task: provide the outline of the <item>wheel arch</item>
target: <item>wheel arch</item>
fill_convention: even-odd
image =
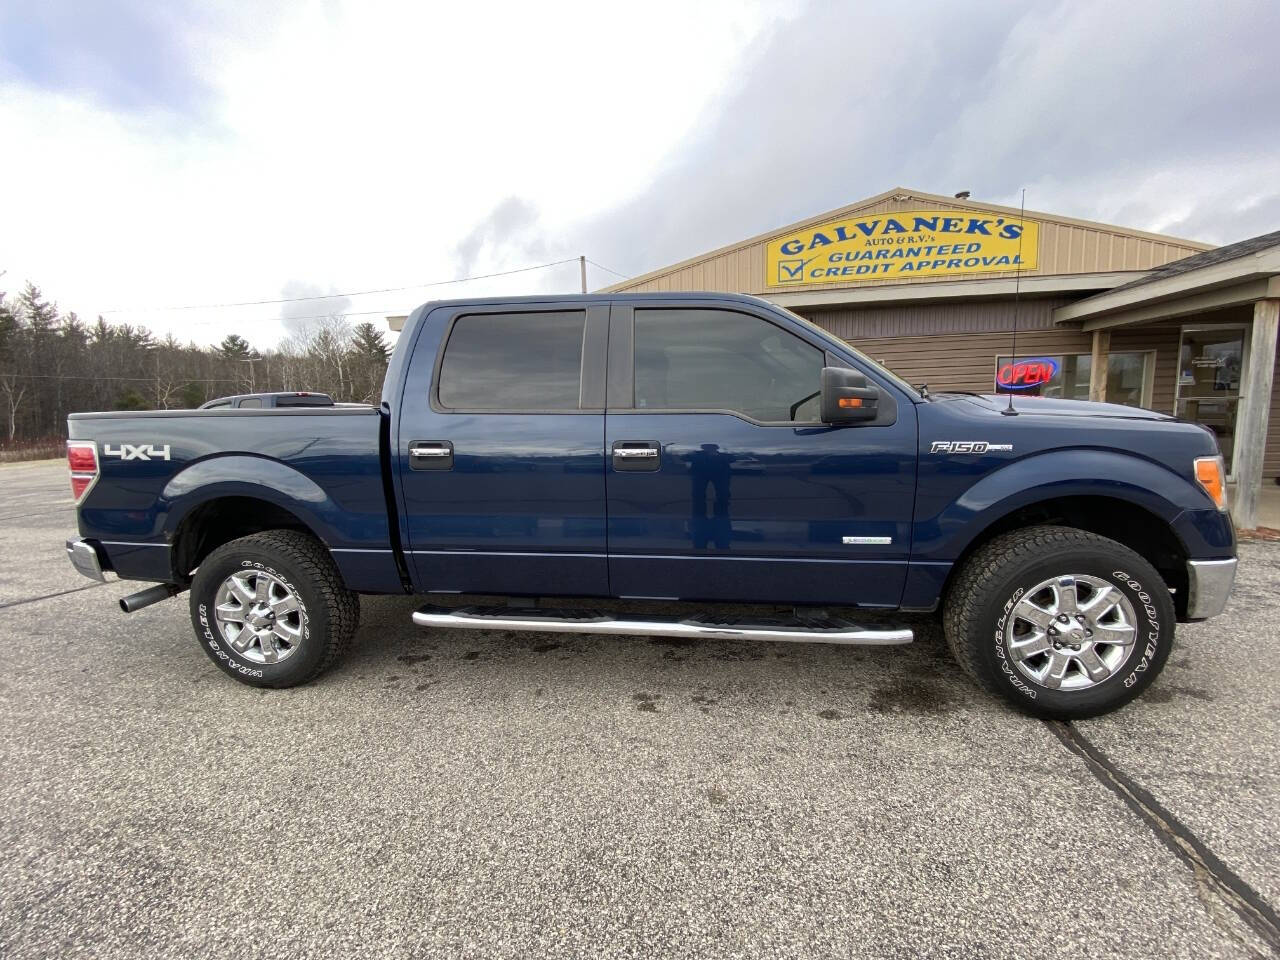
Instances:
[[[171,566],[176,577],[183,581],[210,551],[231,540],[268,529],[289,529],[309,534],[328,549],[335,542],[332,518],[340,515],[339,507],[318,484],[291,466],[276,460],[256,456],[237,454],[211,457],[192,463],[169,480],[160,496],[167,507],[163,533],[171,546]]]
[[[171,560],[175,577],[182,581],[188,580],[193,570],[212,552],[222,545],[252,534],[273,530],[290,530],[309,536],[327,549],[324,538],[298,514],[274,501],[259,497],[238,494],[208,497],[191,506],[173,526]]]
[[[1067,493],[1012,504],[988,517],[987,522],[964,546],[948,573],[940,595],[945,598],[970,557],[993,539],[1011,531],[1033,526],[1054,525],[1084,530],[1120,543],[1146,559],[1174,591],[1174,606],[1180,620],[1186,615],[1188,586],[1187,561],[1190,552],[1168,519],[1153,510],[1151,506],[1123,496],[1092,493]]]

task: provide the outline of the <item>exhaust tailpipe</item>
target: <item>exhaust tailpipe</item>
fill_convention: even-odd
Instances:
[[[124,597],[119,600],[120,607],[126,613],[131,613],[164,600],[168,599],[184,591],[186,588],[173,584],[159,584],[152,587]]]

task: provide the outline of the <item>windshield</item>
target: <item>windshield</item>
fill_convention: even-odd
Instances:
[[[882,376],[893,383],[913,397],[922,398],[919,390],[884,366],[871,358],[846,341],[842,340],[803,317],[783,307],[777,308],[807,327],[819,333],[824,339],[837,341],[842,348],[851,352]]]

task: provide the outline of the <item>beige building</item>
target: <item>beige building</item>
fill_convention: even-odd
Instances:
[[[1223,247],[1109,225],[899,188],[628,280],[609,291],[721,291],[755,294],[787,307],[851,343],[910,381],[937,390],[997,391],[1104,400],[1154,408],[1203,423],[1215,432],[1237,487],[1232,511],[1239,527],[1256,527],[1257,492],[1280,475],[1280,414],[1273,390],[1280,283],[1280,232]],[[1015,357],[1011,334],[1016,314],[1018,331]]]

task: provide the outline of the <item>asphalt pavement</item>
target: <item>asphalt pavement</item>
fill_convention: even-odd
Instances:
[[[126,616],[114,602],[140,584],[95,585],[72,571],[62,546],[76,525],[62,462],[0,466],[0,957],[1161,957],[1280,956],[1280,767],[1280,657],[1280,544],[1244,544],[1237,593],[1223,618],[1179,628],[1169,667],[1143,699],[1108,717],[1067,726],[1031,720],[976,692],[948,657],[936,629],[925,624],[915,645],[884,649],[421,630],[410,624],[414,598],[366,598],[355,646],[335,669],[306,688],[269,692],[239,685],[216,669],[193,640],[184,596]]]

